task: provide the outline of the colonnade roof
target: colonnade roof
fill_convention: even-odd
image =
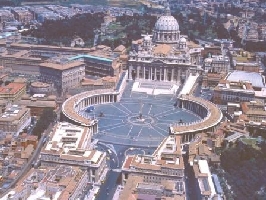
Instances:
[[[176,134],[186,133],[193,132],[203,130],[204,130],[207,128],[217,125],[221,120],[223,116],[221,110],[214,104],[201,98],[196,97],[189,95],[183,95],[179,98],[181,99],[195,102],[206,106],[209,110],[209,112],[208,117],[201,122],[199,123],[194,123],[190,124],[186,123],[184,126],[180,125],[176,125],[172,126],[175,135]]]
[[[78,114],[76,109],[75,108],[76,105],[80,103],[83,99],[85,99],[89,97],[98,96],[104,94],[115,94],[116,92],[112,89],[100,89],[102,90],[97,90],[84,92],[73,96],[69,98],[63,103],[62,107],[62,111],[65,116],[74,121],[81,124],[82,125],[89,126],[93,124],[93,120],[89,119],[86,118]]]

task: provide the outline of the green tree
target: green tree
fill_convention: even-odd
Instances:
[[[33,132],[32,130],[33,135],[37,135],[38,137],[39,138],[40,138],[43,132],[47,129],[50,124],[50,123],[54,122],[56,118],[56,114],[53,110],[52,108],[44,108],[43,112],[36,124],[36,125],[33,130]]]

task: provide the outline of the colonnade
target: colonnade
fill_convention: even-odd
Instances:
[[[184,133],[186,134],[182,134],[182,143],[187,143],[191,141],[192,141],[192,140],[195,136],[197,133]]]
[[[198,103],[191,101],[181,101],[181,107],[191,111],[202,118],[202,119],[206,117],[207,117],[207,116],[209,112],[207,107],[204,106],[206,105],[202,105]]]
[[[98,123],[94,123],[93,125],[88,128],[90,129],[92,134],[94,134],[98,132]]]
[[[189,74],[189,68],[183,69],[185,68],[181,68],[175,67],[177,68],[171,67],[155,67],[135,66],[129,66],[129,79],[133,79],[133,78],[137,79],[154,80],[163,81],[180,82],[182,78],[184,80],[186,80],[188,78]]]
[[[157,42],[158,43],[177,43],[179,39],[180,35],[180,32],[178,31],[170,32],[154,31],[153,36],[153,41]]]
[[[169,134],[183,135],[182,136],[182,143],[186,143],[191,141],[195,136],[196,134],[201,132],[204,131],[215,131],[215,130],[219,125],[222,119],[222,113],[218,107],[212,103],[196,97],[184,95],[186,96],[183,96],[179,97],[177,105],[182,108],[186,109],[198,115],[201,119],[201,120],[195,122],[183,123],[177,123],[169,128]]]
[[[117,102],[117,94],[100,94],[98,95],[86,97],[83,99],[81,99],[79,103],[78,102],[78,106],[77,109],[80,110],[91,105],[94,105],[106,103],[110,103]]]
[[[79,111],[84,109],[89,106],[92,105],[117,102],[119,92],[108,89],[104,90],[101,90],[89,91],[78,94],[73,96],[69,98],[64,102],[62,106],[63,120],[68,121],[74,124],[83,126],[87,127],[91,130],[93,134],[98,132],[98,120],[93,118],[94,119],[89,119],[79,114]]]

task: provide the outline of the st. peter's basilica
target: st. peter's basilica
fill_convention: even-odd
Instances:
[[[164,15],[160,16],[155,25],[152,35],[143,35],[142,39],[132,42],[132,50],[129,56],[129,79],[139,80],[143,79],[147,80],[168,81],[177,83],[184,82],[190,74],[195,74],[200,69],[199,65],[201,48],[193,43],[188,41],[186,35],[180,35],[179,25],[176,19],[171,14],[169,7],[165,11]]]

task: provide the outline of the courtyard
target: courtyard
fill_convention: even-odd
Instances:
[[[80,114],[88,118],[97,118],[99,125],[98,133],[94,135],[94,138],[102,142],[116,144],[127,145],[139,147],[156,147],[169,133],[169,125],[172,124],[177,123],[181,120],[183,122],[189,122],[201,119],[193,113],[175,106],[176,100],[176,94],[166,94],[162,91],[163,94],[158,94],[156,95],[145,92],[148,88],[140,88],[140,91],[145,91],[143,92],[132,92],[133,82],[128,82],[127,84],[120,102],[96,105],[94,106],[94,110],[90,112],[85,111],[86,109],[80,111]],[[142,84],[143,87],[153,88],[159,83],[153,82]],[[167,86],[163,87],[168,90]]]

